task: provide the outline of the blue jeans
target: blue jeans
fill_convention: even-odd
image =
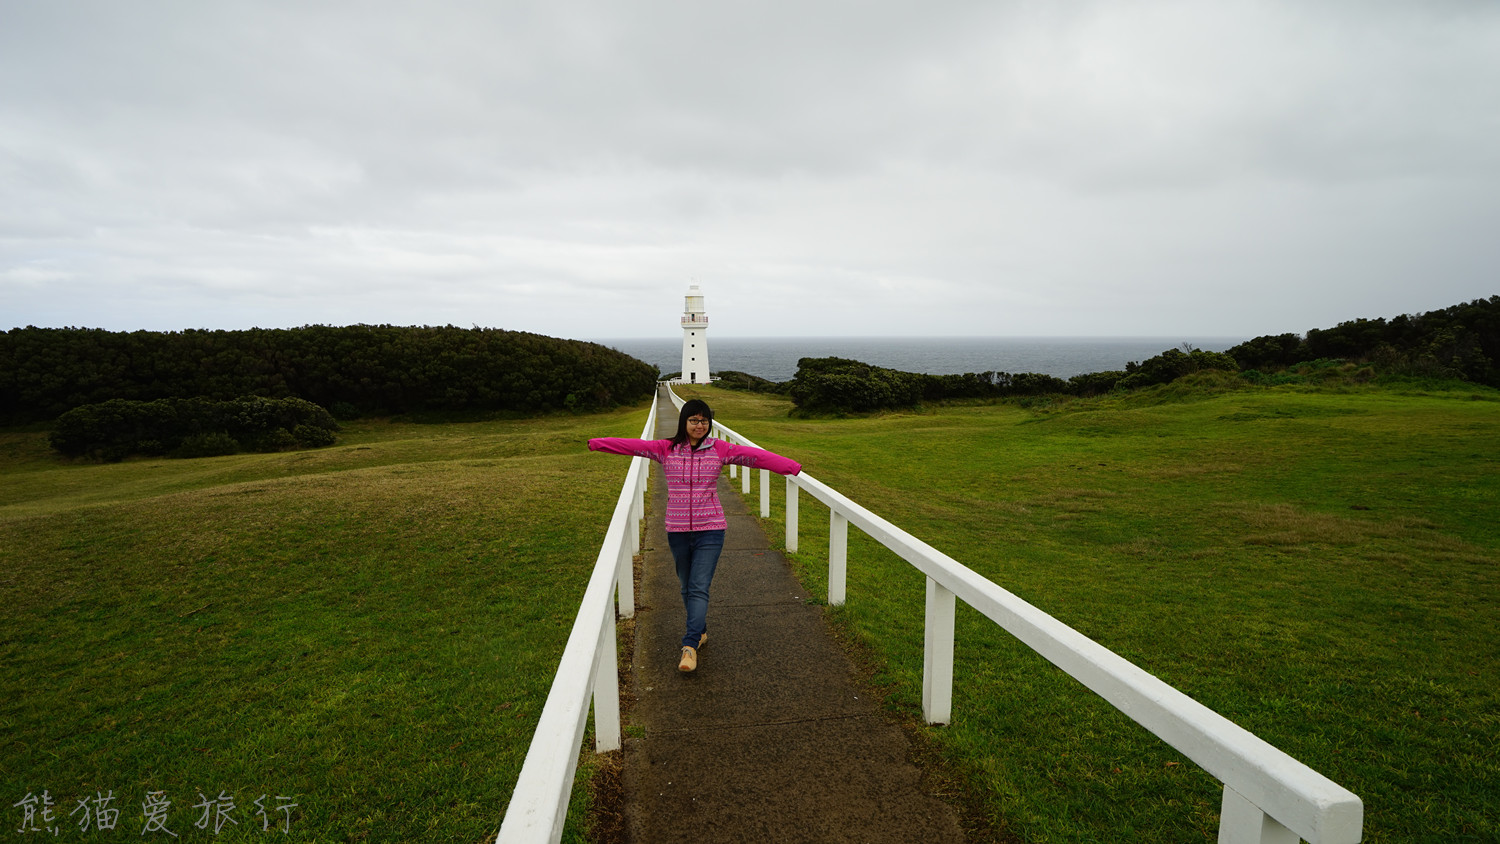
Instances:
[[[702,634],[706,632],[706,616],[708,607],[710,586],[724,542],[724,529],[686,532],[667,532],[668,542],[674,558],[686,612],[686,627],[681,646],[698,647]]]

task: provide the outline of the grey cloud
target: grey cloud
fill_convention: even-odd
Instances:
[[[743,334],[828,332],[828,311],[851,308],[846,324],[911,333],[1242,333],[1304,329],[1340,319],[1435,308],[1493,291],[1497,255],[1484,233],[1500,215],[1495,137],[1500,111],[1500,7],[1475,2],[1159,3],[772,3],[733,8],[714,4],[376,3],[13,4],[0,34],[0,293],[11,321],[128,322],[470,321],[576,336],[643,334],[692,277],[742,314]]]

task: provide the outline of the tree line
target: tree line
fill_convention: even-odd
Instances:
[[[900,371],[836,357],[800,359],[797,374],[788,382],[777,384],[740,373],[720,373],[722,387],[786,393],[799,409],[817,412],[862,412],[913,407],[926,402],[967,398],[1002,398],[1047,395],[1089,396],[1168,383],[1186,375],[1206,371],[1239,372],[1251,377],[1311,362],[1334,359],[1367,363],[1386,374],[1458,379],[1500,388],[1500,372],[1493,363],[1500,354],[1500,295],[1426,313],[1386,319],[1359,319],[1302,335],[1289,334],[1261,336],[1219,353],[1190,348],[1170,349],[1142,362],[1128,362],[1125,370],[1081,374],[1065,380],[1045,374],[994,372],[936,375]]]
[[[977,373],[934,375],[883,368],[844,358],[802,358],[797,373],[782,389],[798,408],[811,411],[860,412],[911,407],[927,402],[973,398],[1005,398],[1048,395],[1092,396],[1118,389],[1133,389],[1169,382],[1189,373],[1207,370],[1233,371],[1238,368],[1229,355],[1195,349],[1171,349],[1144,362],[1128,362],[1126,370],[1088,373],[1065,379],[1045,374],[992,371]]]
[[[194,398],[227,401],[249,396],[275,399],[298,398],[323,406],[337,416],[504,411],[525,413],[606,408],[650,396],[657,376],[657,368],[599,344],[498,329],[369,325],[339,327],[315,325],[289,329],[209,330],[115,332],[82,328],[16,328],[0,335],[0,424],[20,424],[53,420],[73,408],[114,400],[149,401]]]
[[[1261,336],[1228,350],[1242,370],[1276,370],[1315,360],[1338,359],[1369,362],[1390,373],[1431,377],[1454,378],[1500,388],[1500,371],[1493,363],[1500,358],[1500,295],[1421,314],[1347,321],[1333,328],[1309,330],[1306,335],[1286,334]]]

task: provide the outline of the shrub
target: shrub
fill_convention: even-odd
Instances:
[[[1302,350],[1302,339],[1298,334],[1287,333],[1278,335],[1268,335],[1257,337],[1230,349],[1225,353],[1234,358],[1239,368],[1249,370],[1254,369],[1287,367],[1299,361]]]
[[[296,444],[306,448],[316,448],[330,446],[335,443],[336,438],[332,430],[322,427],[305,424],[299,424],[291,431]]]
[[[1241,368],[1234,358],[1225,353],[1209,352],[1197,349],[1187,348],[1186,350],[1170,349],[1144,362],[1128,362],[1126,370],[1126,375],[1117,382],[1118,386],[1125,389],[1136,389],[1157,384],[1165,384],[1185,375],[1207,370],[1218,370],[1237,373]]]
[[[1127,374],[1122,371],[1102,371],[1104,372],[1087,373],[1074,376],[1068,380],[1068,392],[1083,397],[1098,395],[1112,391]]]
[[[191,435],[183,440],[181,444],[172,452],[173,456],[181,458],[192,458],[230,455],[240,452],[239,443],[226,432],[217,431]]]
[[[119,460],[130,454],[192,456],[228,454],[243,450],[274,451],[296,446],[315,447],[332,444],[338,425],[326,410],[310,402],[293,398],[274,399],[252,396],[229,401],[213,401],[205,398],[159,400],[150,402],[115,400],[75,408],[59,417],[49,438],[53,449],[70,456],[86,456],[104,460]]]
[[[788,385],[739,371],[721,371],[714,374],[716,386],[727,389],[750,392],[769,393],[784,393]]]
[[[1065,395],[1074,391],[1072,383],[1047,374],[994,372],[936,375],[898,371],[840,358],[802,358],[796,376],[787,384],[786,391],[799,408],[814,411],[863,412],[914,407],[925,401],[940,401],[953,399]]]
[[[801,409],[841,412],[863,412],[916,406],[923,398],[923,376],[874,366],[853,360],[831,357],[800,359],[797,375],[789,382],[788,391],[794,403]]]
[[[1034,396],[1064,393],[1068,391],[1068,383],[1054,376],[1038,373],[1019,373],[1015,374],[1001,373],[1009,376],[1004,392],[1009,395]]]
[[[259,452],[276,452],[297,446],[297,441],[292,432],[285,428],[277,427],[250,438],[250,449]]]

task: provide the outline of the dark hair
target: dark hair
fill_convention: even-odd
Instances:
[[[684,404],[681,410],[676,434],[670,439],[674,448],[690,441],[687,429],[687,421],[691,416],[699,415],[709,419],[711,429],[713,418],[712,410],[707,403],[699,399],[691,399]]]

